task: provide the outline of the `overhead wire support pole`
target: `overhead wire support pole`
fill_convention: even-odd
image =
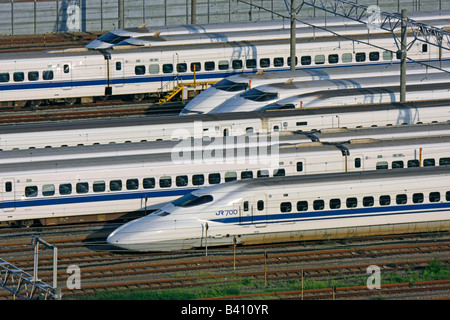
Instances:
[[[406,102],[406,64],[407,48],[406,50],[407,44],[407,10],[403,9],[401,13],[402,20],[401,27],[401,62],[400,73],[401,71],[400,80],[400,102],[402,103]]]

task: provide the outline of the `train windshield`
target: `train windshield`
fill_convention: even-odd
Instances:
[[[259,90],[255,88],[247,91],[241,95],[243,98],[254,101],[269,101],[274,100],[278,98],[278,93],[268,92],[266,92]]]
[[[243,91],[248,89],[248,84],[246,83],[238,83],[231,81],[227,79],[224,79],[214,84],[214,88],[218,89],[219,90],[226,91],[230,92]]]
[[[213,197],[210,195],[204,195],[199,197],[192,194],[188,194],[172,202],[173,205],[181,207],[191,207],[204,204],[213,201]]]
[[[117,44],[120,42],[130,38],[129,36],[119,36],[111,32],[109,32],[99,37],[98,40],[112,44]]]

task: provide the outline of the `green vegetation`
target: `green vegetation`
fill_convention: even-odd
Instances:
[[[301,290],[302,285],[301,278],[288,280],[269,281],[266,289],[264,280],[256,280],[248,278],[242,278],[230,276],[225,284],[214,284],[198,286],[194,286],[187,288],[160,290],[147,290],[143,289],[116,291],[107,291],[99,292],[94,296],[86,296],[80,298],[82,299],[107,300],[174,300],[197,299],[259,293],[264,293]],[[398,283],[408,282],[413,287],[417,281],[424,281],[450,279],[450,266],[442,264],[439,260],[433,259],[424,270],[411,270],[399,272],[389,272],[381,270],[381,284]],[[367,283],[368,274],[363,274],[324,280],[318,280],[305,276],[303,283],[304,290],[336,287],[359,286],[365,286]]]

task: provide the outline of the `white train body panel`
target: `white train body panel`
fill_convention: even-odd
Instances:
[[[199,188],[240,179],[270,177],[281,175],[286,176],[382,169],[392,169],[417,166],[441,166],[450,164],[450,145],[449,136],[435,138],[405,139],[367,142],[357,141],[335,145],[317,143],[278,148],[264,146],[259,150],[232,149],[232,153],[221,156],[222,150],[219,146],[214,152],[206,148],[202,154],[191,154],[190,149],[180,156],[180,151],[185,150],[185,141],[180,141],[177,149],[170,153],[60,160],[28,163],[13,162],[0,165],[1,180],[0,185],[1,200],[0,205],[1,222],[40,219],[59,218],[97,214],[121,213],[157,209],[167,202]]]
[[[320,70],[315,70],[279,71],[265,72],[257,74],[241,74],[228,77],[220,81],[202,92],[188,103],[181,112],[180,115],[197,114],[207,113],[227,100],[239,95],[249,89],[274,83],[281,83],[292,79],[293,82],[304,81],[340,79],[348,78],[351,73],[352,79],[370,77],[382,77],[396,75],[400,75],[400,67],[397,63],[379,68],[375,68],[372,66],[361,66],[355,65],[344,67],[331,67]],[[407,65],[407,75],[417,74],[442,73],[438,69],[428,68],[419,64],[409,62]],[[431,66],[448,69],[450,64],[447,60],[442,62],[429,63]]]
[[[200,189],[163,207],[154,213],[128,223],[117,229],[108,237],[108,243],[127,250],[144,251],[160,251],[179,250],[205,246],[207,240],[207,246],[232,245],[235,238],[236,244],[256,244],[311,239],[343,238],[362,235],[384,234],[440,230],[448,230],[450,223],[450,200],[449,167],[441,168],[425,168],[403,169],[389,173],[367,172],[360,174],[313,175],[304,180],[300,177],[270,178],[259,181],[237,181],[233,183]]]

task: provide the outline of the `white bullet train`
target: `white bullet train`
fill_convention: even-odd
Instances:
[[[296,131],[318,131],[316,130],[384,126],[397,126],[446,122],[450,120],[449,107],[450,103],[447,99],[437,101],[424,101],[401,104],[379,104],[354,107],[349,106],[298,109],[263,112],[193,115],[188,117],[174,116],[100,120],[7,125],[0,126],[0,149],[7,150],[72,146],[166,140],[174,140],[192,138],[238,136],[248,133],[266,133],[277,132],[284,133]]]
[[[346,172],[368,170],[396,169],[406,167],[429,166],[444,166],[450,164],[450,136],[433,136],[426,138],[396,139],[379,140],[375,139],[353,139],[349,141],[279,145],[266,146],[264,138],[253,137],[253,139],[264,139],[261,148],[225,149],[221,148],[192,151],[183,140],[169,153],[160,153],[137,155],[59,160],[51,159],[46,161],[26,162],[16,162],[0,164],[0,224],[9,225],[13,223],[28,226],[36,222],[46,225],[77,221],[102,220],[109,216],[158,209],[164,204],[199,188],[236,180],[279,176],[308,175],[318,173]],[[231,144],[236,143],[232,137]]]
[[[135,44],[142,45],[142,43],[148,41],[147,37],[153,37],[157,40],[158,36],[182,35],[186,36],[191,35],[196,35],[200,36],[207,33],[214,33],[235,32],[245,30],[254,33],[266,30],[283,29],[290,29],[290,21],[284,20],[269,20],[267,21],[235,22],[198,25],[185,25],[149,27],[145,24],[135,28],[128,28],[110,31],[101,36],[84,47],[91,49],[106,49],[118,45]],[[297,28],[312,26],[325,27],[344,26],[349,25],[357,28],[363,25],[367,29],[365,25],[355,21],[338,17],[320,17],[322,18],[302,19],[303,22],[297,21]],[[433,12],[423,12],[411,13],[408,18],[423,22],[427,22],[436,26],[438,20],[450,19],[450,12],[446,11],[437,11]]]
[[[389,100],[379,102],[399,102],[399,94],[395,95],[394,91],[398,91],[400,79],[399,75],[393,75],[392,76],[368,77],[305,81],[301,81],[293,82],[291,79],[283,83],[274,83],[255,87],[233,97],[228,99],[211,110],[209,113],[246,112],[264,109],[266,105],[272,104],[278,101],[292,97],[297,97],[302,107],[332,106],[345,104],[353,104],[354,99],[350,98],[346,101],[345,96],[360,95],[365,99],[365,94],[364,90],[350,90],[348,89],[372,88],[377,88],[384,90],[388,93]],[[407,75],[406,82],[408,85],[407,90],[409,101],[421,100],[444,99],[449,95],[450,83],[450,74],[444,73],[431,73],[426,75],[420,74]],[[320,94],[325,91],[332,91],[340,93],[344,98],[341,99],[339,104],[332,99],[328,99],[327,103],[317,104],[309,103],[308,96]],[[427,97],[427,92],[431,95]]]
[[[348,238],[358,236],[393,234],[438,231],[448,231],[450,227],[450,166],[436,168],[413,168],[388,171],[371,171],[352,173],[285,177],[245,180],[204,188],[190,193],[178,199],[147,216],[130,222],[120,227],[109,235],[106,242],[120,249],[138,251],[166,251],[237,244],[245,245],[284,242],[300,240]]]
[[[241,94],[250,89],[269,84],[286,82],[292,78],[292,82],[303,81],[342,79],[348,78],[350,74],[353,80],[354,78],[375,77],[380,77],[400,74],[400,66],[396,64],[379,67],[354,65],[343,67],[331,67],[324,69],[310,69],[291,71],[261,71],[251,74],[239,74],[227,77],[202,92],[187,103],[180,113],[180,115],[200,114],[207,113],[225,101]],[[442,73],[438,68],[449,70],[450,66],[450,61],[439,61],[441,62],[427,63],[430,67],[412,62],[407,62],[407,75],[417,74]]]
[[[86,101],[113,96],[128,97],[138,100],[148,97],[158,99],[181,85],[191,85],[191,91],[201,83],[215,82],[233,74],[249,72],[253,73],[259,69],[276,70],[289,70],[290,56],[289,40],[279,40],[249,41],[173,46],[145,47],[122,50],[103,50],[73,49],[0,54],[0,104],[9,106],[34,105],[58,102],[73,103],[80,100]],[[394,53],[399,49],[390,35],[381,34],[370,36],[370,43],[378,49],[357,41],[367,41],[367,35],[356,35],[353,41],[336,39],[336,37],[320,37],[313,39],[301,39],[297,40],[298,68],[318,69],[332,66],[359,65],[372,65],[376,68],[400,62]],[[438,48],[417,42],[408,50],[408,58],[418,61],[433,61],[449,58],[447,50],[441,52]]]

